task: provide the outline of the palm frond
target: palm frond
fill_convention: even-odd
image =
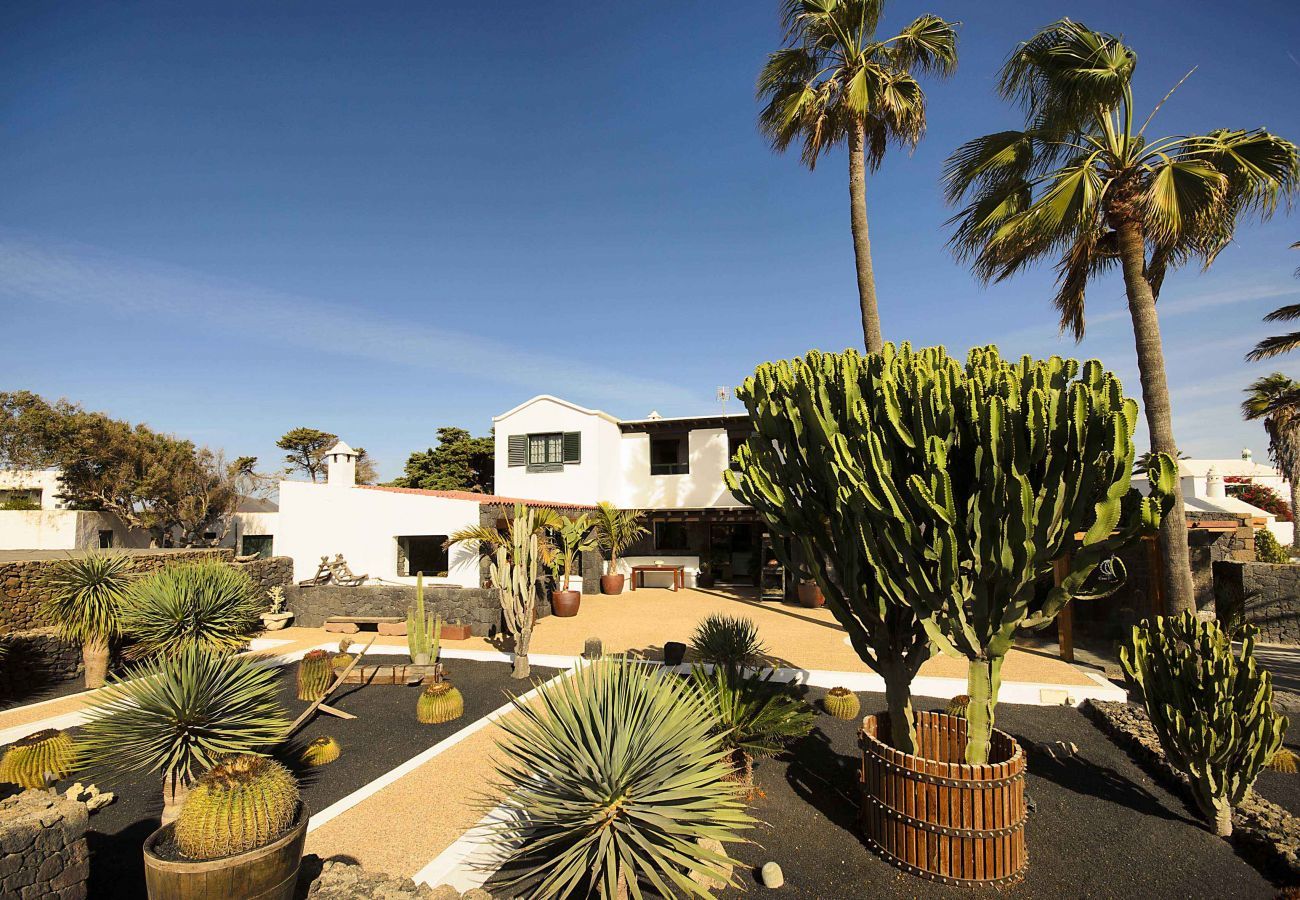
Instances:
[[[772,675],[738,674],[722,666],[715,666],[711,674],[699,665],[693,667],[691,679],[701,704],[715,722],[714,729],[725,749],[740,752],[752,757],[769,757],[781,752],[790,743],[808,735],[813,728],[814,714],[807,704],[790,695],[785,686],[772,683]]]
[[[1253,362],[1272,358],[1292,352],[1300,348],[1300,332],[1293,332],[1280,335],[1271,336],[1262,340],[1247,354],[1246,359]]]
[[[1086,330],[1085,301],[1087,285],[1093,276],[1114,267],[1118,262],[1115,233],[1106,229],[1099,214],[1094,227],[1080,230],[1074,243],[1057,266],[1058,290],[1053,302],[1059,313],[1059,326],[1062,333],[1069,332],[1076,342],[1082,340]]]
[[[1174,243],[1181,236],[1195,229],[1198,221],[1214,215],[1215,207],[1221,204],[1228,186],[1228,178],[1205,161],[1194,159],[1167,158],[1154,169],[1140,200],[1148,237],[1156,243]]]
[[[1262,320],[1266,322],[1287,321],[1292,321],[1300,319],[1300,304],[1292,304],[1281,307],[1266,315]]]
[[[928,14],[919,17],[909,24],[887,43],[891,46],[890,58],[895,65],[905,71],[916,71],[934,74],[944,77],[952,75],[957,67],[957,23],[947,21],[936,15]]]

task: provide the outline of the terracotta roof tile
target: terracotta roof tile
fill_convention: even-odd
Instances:
[[[437,497],[448,499],[465,500],[487,505],[510,505],[521,503],[528,506],[574,509],[594,509],[594,505],[588,505],[530,499],[506,497],[475,492],[454,490],[430,490],[377,485],[357,485],[362,489]]]

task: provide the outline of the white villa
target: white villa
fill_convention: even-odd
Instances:
[[[374,582],[413,583],[420,572],[429,583],[478,587],[481,576],[476,550],[468,546],[444,547],[447,537],[460,528],[482,522],[486,511],[517,503],[579,511],[606,500],[618,507],[644,509],[649,534],[621,559],[620,569],[652,564],[683,567],[686,585],[757,584],[767,555],[764,530],[753,511],[730,494],[721,478],[736,445],[750,432],[746,413],[667,418],[654,413],[643,419],[625,420],[548,395],[537,396],[495,417],[495,495],[355,484],[356,451],[341,441],[327,453],[328,475],[324,483],[285,481],[279,484],[279,506],[247,506],[240,509],[225,543],[241,554],[291,556],[297,581],[313,577],[322,558],[342,555],[353,572]],[[107,514],[64,509],[58,501],[58,471],[0,472],[0,550],[148,547],[148,536]],[[1180,467],[1188,511],[1246,512],[1289,544],[1292,525],[1226,494],[1225,477],[1250,478],[1289,498],[1289,486],[1275,468],[1254,462],[1246,450],[1239,460],[1181,460]],[[670,573],[647,573],[651,584],[665,583]],[[3,509],[10,503],[38,509]]]

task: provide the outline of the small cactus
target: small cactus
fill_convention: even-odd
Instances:
[[[823,700],[823,705],[827,712],[835,718],[844,719],[855,719],[860,711],[860,700],[856,694],[844,687],[834,687],[828,691]]]
[[[331,668],[337,672],[347,668],[352,662],[354,658],[351,654],[340,652],[333,656],[331,662]]]
[[[45,729],[24,737],[13,743],[0,760],[0,781],[16,784],[24,788],[46,788],[49,782],[56,781],[67,776],[75,766],[75,747],[71,738],[65,733],[55,729]]]
[[[426,612],[423,587],[423,574],[417,576],[417,592],[415,605],[408,611],[407,626],[408,651],[412,662],[418,664],[429,664],[437,660],[440,649],[442,621],[440,616],[429,617]]]
[[[964,694],[960,694],[955,696],[949,701],[945,711],[947,715],[959,718],[966,718],[968,708],[970,701],[969,695]]]
[[[1295,752],[1285,747],[1280,747],[1265,766],[1270,770],[1288,774],[1295,774],[1300,768],[1300,759]]]
[[[300,661],[297,672],[297,695],[299,700],[308,701],[317,701],[324,697],[333,679],[332,662],[332,655],[325,650],[311,650]]]
[[[336,739],[330,736],[322,736],[313,740],[305,747],[300,755],[300,760],[303,765],[309,767],[314,767],[326,765],[336,760],[342,751]]]
[[[465,709],[462,694],[449,682],[444,680],[429,684],[421,694],[417,704],[417,720],[424,724],[439,724],[451,721],[460,717]]]
[[[590,637],[584,643],[583,658],[589,660],[595,660],[600,659],[603,655],[603,644],[600,638]]]
[[[193,860],[217,859],[248,851],[267,845],[285,833],[294,824],[299,804],[299,789],[294,777],[283,765],[264,757],[249,754],[226,758],[200,777],[191,791],[175,824],[175,841],[182,855]]]

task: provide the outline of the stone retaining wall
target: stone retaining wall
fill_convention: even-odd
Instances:
[[[285,556],[276,556],[258,559],[245,563],[236,562],[235,567],[248,574],[254,585],[255,592],[261,597],[265,597],[270,588],[278,586],[287,589],[293,584],[293,558]]]
[[[63,640],[54,627],[49,627],[22,632],[7,634],[3,639],[6,650],[4,661],[0,666],[0,698],[23,698],[46,686],[78,677],[83,671],[81,651],[79,645]]]
[[[1220,618],[1229,621],[1240,619],[1259,628],[1259,641],[1270,643],[1300,645],[1300,565],[1282,565],[1254,562],[1221,561],[1214,564],[1216,607]]]
[[[86,883],[89,872],[89,855],[85,835],[89,812],[84,804],[46,791],[28,790],[0,802],[0,897],[27,900],[82,900],[87,897]]]
[[[328,616],[405,616],[416,600],[416,588],[404,585],[365,585],[354,587],[334,585],[294,586],[286,590],[287,606],[295,615],[293,625],[305,627],[321,627]],[[492,637],[501,632],[503,624],[499,591],[482,587],[478,589],[426,585],[424,590],[425,604],[429,613],[442,616],[445,621],[467,623],[475,636]],[[550,614],[549,603],[539,605],[539,618]]]

